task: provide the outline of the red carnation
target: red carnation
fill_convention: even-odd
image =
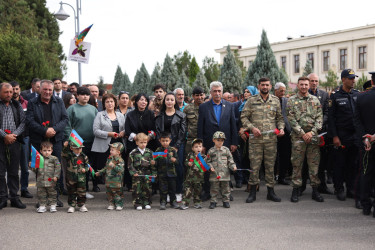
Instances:
[[[320,138],[320,142],[319,147],[323,147],[325,144],[324,138],[322,135]]]
[[[165,148],[164,153],[168,153],[168,150],[166,149]]]
[[[343,149],[347,148],[343,145],[341,145],[341,148]]]
[[[50,122],[48,121],[46,121],[46,123],[48,126]]]
[[[83,163],[81,162],[83,161],[79,160],[77,161],[77,165],[79,165]]]
[[[44,126],[46,126],[46,123],[44,122],[41,124]]]
[[[152,133],[150,132],[152,131],[148,131],[148,134]]]
[[[51,182],[53,180],[50,178],[48,178],[48,181]]]
[[[217,179],[221,179],[221,176],[220,175],[215,178]]]
[[[190,162],[194,162],[194,160],[193,159],[189,159]]]
[[[274,132],[276,135],[280,134],[280,130],[276,128],[275,127]]]
[[[244,132],[247,138],[249,138],[250,135],[249,132]]]
[[[114,137],[118,137],[118,134],[116,133],[114,133]]]
[[[6,132],[4,133],[11,134],[11,131],[7,129],[3,131]]]
[[[208,155],[205,157],[209,158],[211,156]]]

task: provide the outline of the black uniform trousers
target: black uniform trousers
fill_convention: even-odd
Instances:
[[[19,175],[18,175],[20,159],[21,147],[20,143],[16,141],[12,144],[8,145],[5,145],[3,140],[1,140],[0,145],[0,201],[4,201],[8,199],[8,196],[11,200],[18,198],[19,184],[20,186],[19,179]],[[8,163],[7,150],[9,153],[9,157],[10,161]],[[9,190],[9,196],[7,195]]]

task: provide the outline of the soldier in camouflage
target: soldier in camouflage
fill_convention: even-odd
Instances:
[[[143,133],[136,134],[135,140],[138,147],[131,151],[129,155],[128,165],[130,174],[133,176],[133,204],[137,210],[142,210],[143,206],[148,210],[151,209],[151,196],[152,192],[151,185],[151,180],[144,175],[149,175],[156,176],[157,172],[156,173],[155,162],[153,159],[153,153],[150,149],[146,148],[148,140],[148,136]]]
[[[82,151],[83,146],[78,146],[71,142],[69,142],[70,147],[66,146],[63,150],[62,155],[66,160],[68,165],[66,172],[66,182],[68,193],[68,205],[69,203],[68,213],[73,213],[77,204],[81,212],[86,212],[88,211],[85,205],[86,199],[86,173],[89,169],[89,162],[88,158]]]
[[[246,201],[247,203],[251,203],[256,200],[256,186],[259,185],[259,171],[263,160],[264,160],[265,170],[265,177],[267,189],[267,199],[275,202],[279,202],[282,200],[274,193],[274,168],[277,152],[277,136],[283,136],[285,124],[283,118],[279,99],[275,96],[269,93],[272,87],[271,83],[269,78],[260,78],[258,86],[260,93],[259,95],[251,96],[247,101],[241,113],[241,121],[245,130],[251,132],[252,136],[249,140],[249,152],[250,164],[252,171],[250,174],[249,182],[250,186],[250,193]],[[274,131],[278,128],[279,130],[276,134]]]
[[[40,148],[41,153],[44,158],[44,168],[31,168],[36,173],[36,177],[37,183],[36,182],[39,207],[37,210],[38,213],[44,213],[46,210],[46,206],[50,204],[50,212],[56,212],[57,192],[55,188],[57,181],[60,177],[61,165],[57,157],[51,155],[53,150],[53,144],[49,142],[42,142]]]
[[[211,200],[209,208],[212,209],[216,208],[218,194],[221,193],[223,201],[223,208],[230,208],[229,199],[230,201],[230,173],[229,169],[236,171],[237,169],[230,151],[227,147],[223,146],[224,140],[226,139],[224,132],[216,131],[213,136],[214,147],[210,148],[207,154],[206,161],[211,171],[209,180],[210,182],[210,186]]]
[[[292,181],[293,190],[291,198],[291,202],[298,202],[299,188],[302,184],[302,175],[301,177],[302,168],[305,156],[306,154],[309,171],[309,173],[312,189],[313,187],[312,199],[321,202],[325,201],[318,191],[318,187],[320,183],[318,176],[318,171],[320,159],[320,153],[319,144],[315,142],[320,139],[317,138],[318,132],[322,128],[323,116],[321,105],[318,98],[308,93],[309,85],[309,79],[306,77],[300,77],[297,84],[298,92],[297,94],[289,98],[287,105],[287,116],[292,129],[291,137],[292,143],[292,153],[291,160],[293,168]]]
[[[121,152],[123,151],[124,147],[122,143],[118,142],[116,143],[110,144],[110,155],[106,162],[106,166],[94,175],[99,176],[105,174],[105,181],[107,198],[109,203],[108,210],[112,210],[116,207],[116,211],[121,211],[124,205],[123,182],[124,165],[124,161],[121,156]]]

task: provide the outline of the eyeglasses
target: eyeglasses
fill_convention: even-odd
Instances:
[[[129,95],[129,92],[125,91],[121,91],[118,93],[122,94],[126,94]]]

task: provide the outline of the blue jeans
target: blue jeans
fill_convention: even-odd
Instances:
[[[28,187],[29,179],[29,175],[28,164],[31,150],[30,149],[30,141],[28,136],[23,139],[24,144],[21,144],[20,164],[21,174],[20,182],[21,186],[21,191],[26,191]]]
[[[181,194],[182,193],[184,177],[184,158],[185,144],[181,144],[179,148],[178,153],[179,163],[176,168],[177,175],[176,184],[176,192],[177,194]]]

